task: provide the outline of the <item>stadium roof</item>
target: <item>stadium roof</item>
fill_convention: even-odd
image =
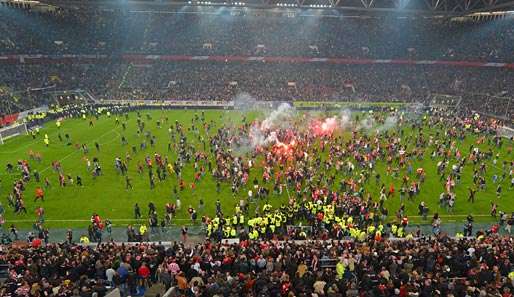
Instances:
[[[68,8],[94,7],[101,8],[125,8],[133,10],[141,9],[153,11],[164,11],[179,6],[208,6],[243,7],[285,9],[305,8],[312,9],[333,9],[366,13],[399,13],[465,15],[480,12],[497,12],[502,13],[514,11],[514,0],[167,0],[144,1],[118,0],[98,0],[94,1],[72,0],[39,0],[30,3],[38,2],[42,5],[48,5],[53,7]],[[19,0],[0,0],[0,2],[19,3],[25,3],[30,1]]]

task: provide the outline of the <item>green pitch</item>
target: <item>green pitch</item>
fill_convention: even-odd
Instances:
[[[146,150],[140,152],[139,145],[144,137],[137,135],[136,112],[130,113],[126,131],[119,125],[115,125],[115,116],[102,115],[93,127],[89,127],[89,120],[77,119],[65,119],[59,131],[54,121],[46,123],[38,137],[34,140],[28,135],[20,136],[9,140],[0,147],[0,200],[5,210],[6,227],[11,224],[29,229],[36,220],[35,209],[40,206],[45,208],[46,227],[86,227],[92,213],[98,213],[103,219],[108,218],[117,226],[125,226],[130,223],[135,223],[133,209],[135,202],[140,205],[145,223],[148,210],[147,205],[151,201],[156,204],[160,220],[164,215],[164,204],[175,203],[173,188],[179,184],[174,174],[160,183],[157,179],[155,189],[150,189],[147,171],[142,174],[137,173],[137,163],[158,153],[172,162],[177,159],[177,152],[168,152],[169,134],[167,128],[177,120],[184,125],[185,129],[190,128],[195,113],[200,114],[199,110],[178,110],[168,111],[153,110],[141,112],[145,126],[156,138],[156,144],[153,148],[148,144]],[[441,159],[431,160],[427,149],[424,160],[413,163],[414,170],[419,167],[425,168],[427,178],[421,189],[421,194],[412,201],[406,200],[406,209],[411,221],[422,221],[417,215],[417,206],[421,200],[425,201],[430,209],[430,217],[435,211],[443,215],[443,222],[462,221],[469,212],[479,221],[492,221],[489,212],[491,200],[499,204],[498,209],[509,213],[514,210],[514,189],[510,188],[510,178],[507,170],[507,178],[502,182],[503,190],[501,199],[495,198],[496,184],[491,183],[493,174],[502,175],[502,162],[514,160],[512,153],[508,155],[507,148],[513,144],[505,138],[505,144],[500,151],[486,142],[478,147],[485,150],[490,148],[501,155],[496,166],[487,160],[487,190],[478,192],[475,204],[467,202],[468,193],[467,188],[472,182],[472,170],[470,165],[465,166],[461,182],[456,189],[457,198],[454,210],[451,214],[439,208],[438,199],[443,187],[436,172],[436,163]],[[199,211],[199,218],[203,215],[213,216],[215,212],[215,200],[220,199],[224,212],[230,214],[241,197],[245,198],[252,180],[256,177],[261,181],[262,169],[252,170],[248,185],[235,198],[231,193],[231,184],[222,182],[220,195],[216,194],[216,183],[209,173],[202,178],[193,193],[189,186],[193,179],[194,171],[192,162],[184,166],[182,175],[187,185],[184,191],[179,192],[182,207],[173,223],[177,225],[191,224],[186,208],[190,205]],[[32,177],[23,194],[28,214],[15,214],[13,208],[9,207],[7,198],[15,179],[21,176],[17,169],[11,174],[6,173],[5,166],[9,162],[14,165],[21,159],[29,160],[31,169],[37,169],[41,175],[39,186],[43,186],[44,178],[49,178],[52,187],[45,189],[45,201],[34,202],[34,194],[37,184]],[[219,126],[238,126],[244,116],[249,118],[260,117],[257,113],[244,114],[234,111],[205,111],[206,121],[215,123],[207,136],[201,128],[199,136],[188,131],[188,143],[195,145],[197,151],[203,151],[202,143],[198,140],[198,136],[204,137],[208,143],[209,136],[214,134]],[[124,158],[128,151],[133,160],[127,165],[134,189],[125,190],[125,178],[117,173],[113,163],[116,157]],[[77,175],[81,175],[84,186],[70,185],[59,187],[58,176],[51,167],[52,161],[60,161],[64,172],[75,179]],[[85,157],[91,159],[98,157],[104,174],[95,180],[87,169]],[[401,184],[401,179],[386,175],[384,161],[379,161],[377,168],[385,184],[394,183],[397,192]],[[389,210],[391,221],[400,203],[398,194],[393,198],[388,200],[385,205]],[[287,202],[288,194],[286,190],[281,196],[270,194],[270,203],[275,207]],[[476,142],[476,136],[469,134],[463,142],[458,144],[464,156],[469,150],[470,144]],[[372,176],[368,181],[366,190],[371,192],[374,200],[378,200],[379,189]],[[42,153],[41,163],[29,159],[29,151]],[[86,157],[74,144],[88,144],[89,153]],[[162,128],[157,128],[156,121],[169,117],[168,125],[161,120]],[[64,137],[66,133],[70,135],[73,145],[68,146]],[[42,139],[47,133],[51,144],[47,148]],[[435,134],[437,127],[424,127],[428,133]],[[203,210],[198,209],[200,198],[206,202]],[[129,145],[121,145],[121,135],[126,137]],[[250,213],[263,202],[251,204]],[[406,136],[413,133],[408,126],[404,126]],[[139,149],[134,156],[131,151],[132,144]],[[100,152],[95,149],[95,142],[100,143]],[[146,114],[150,114],[153,120],[146,120]],[[62,135],[63,141],[58,141],[58,132]],[[124,116],[119,116],[120,123],[125,121]],[[349,132],[342,137],[351,137]],[[209,153],[211,161],[213,156]]]

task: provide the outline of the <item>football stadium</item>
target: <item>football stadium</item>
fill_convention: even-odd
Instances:
[[[514,0],[249,0],[245,2],[222,1],[128,0],[0,0],[0,296],[20,297],[235,296],[310,296],[350,297],[409,296],[514,297],[514,92]]]

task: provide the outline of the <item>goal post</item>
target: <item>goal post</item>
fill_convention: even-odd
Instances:
[[[7,139],[20,135],[29,133],[28,132],[27,127],[28,126],[24,123],[20,124],[16,124],[2,128],[0,128],[0,144],[4,144],[4,143]]]
[[[514,137],[514,129],[506,126],[502,126],[497,129],[498,135],[503,136],[501,137],[512,138]]]

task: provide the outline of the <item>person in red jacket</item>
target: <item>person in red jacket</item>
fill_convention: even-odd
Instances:
[[[406,216],[404,216],[401,221],[401,224],[404,229],[408,224],[408,217]]]
[[[35,197],[34,202],[35,202],[40,199],[43,201],[44,201],[44,192],[42,188],[41,187],[37,187],[35,191]]]
[[[151,285],[150,280],[150,276],[151,272],[149,268],[146,263],[144,261],[137,271],[137,273],[139,277],[141,280],[141,285],[145,287],[150,287]]]
[[[387,197],[389,198],[390,196],[394,196],[395,190],[395,188],[393,184],[391,182],[389,189]]]

